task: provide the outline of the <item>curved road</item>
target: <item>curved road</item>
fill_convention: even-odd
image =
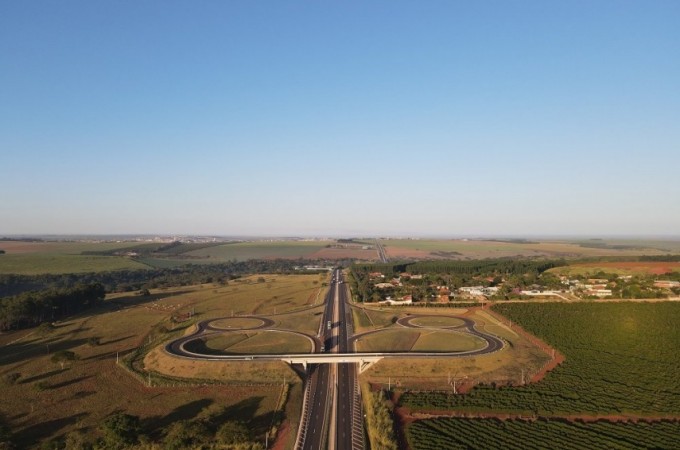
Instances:
[[[211,360],[234,359],[253,359],[261,355],[225,355],[203,354],[189,351],[185,349],[185,345],[190,342],[209,336],[226,333],[259,330],[294,334],[310,339],[315,353],[320,348],[321,344],[318,338],[301,332],[290,330],[275,330],[270,328],[276,324],[273,320],[264,317],[254,316],[240,316],[236,317],[227,317],[205,320],[197,323],[197,330],[190,335],[174,340],[165,346],[165,351],[171,354],[182,357],[193,359],[206,359]],[[260,320],[262,324],[252,327],[245,327],[223,328],[210,325],[214,322],[231,318]],[[268,357],[272,355],[265,355]]]
[[[353,352],[349,354],[372,356],[380,356],[386,358],[430,358],[476,356],[495,352],[503,348],[505,342],[497,337],[480,331],[475,328],[475,322],[468,318],[457,316],[412,315],[408,317],[399,319],[397,323],[402,326],[412,328],[424,328],[457,330],[464,329],[470,334],[486,341],[487,345],[480,349],[456,352],[398,352],[364,353]],[[166,345],[165,349],[168,353],[178,356],[193,359],[222,360],[279,360],[283,358],[288,358],[296,355],[255,354],[251,355],[228,355],[202,354],[185,350],[185,344],[195,340],[221,333],[237,332],[251,330],[269,330],[275,323],[272,319],[258,316],[238,316],[238,318],[245,318],[261,320],[262,324],[254,327],[226,329],[212,326],[211,323],[216,321],[230,318],[230,317],[211,319],[197,323],[197,331],[190,335],[175,340]],[[422,317],[450,317],[464,321],[463,325],[443,327],[428,327],[412,324],[411,321]],[[314,342],[314,354],[320,350],[321,343],[318,337],[292,330],[270,330],[290,333],[306,337]],[[387,331],[384,329],[355,334],[347,338],[348,343],[353,344],[358,339],[369,335]],[[335,353],[340,358],[350,350],[342,348],[342,353]]]
[[[357,334],[353,333],[351,311],[344,306],[349,302],[340,271],[336,270],[324,302],[326,306],[317,337],[296,331],[274,329],[275,321],[270,318],[254,315],[230,317],[236,319],[247,319],[260,320],[260,324],[249,327],[222,328],[212,325],[217,321],[231,318],[227,317],[200,321],[194,333],[175,340],[164,346],[167,353],[190,359],[221,361],[289,361],[296,358],[309,366],[305,383],[305,397],[296,447],[305,450],[315,450],[327,447],[332,450],[364,449],[364,434],[360,395],[356,378],[357,364],[343,361],[343,357],[414,358],[438,358],[472,356],[491,353],[504,348],[504,341],[498,337],[476,330],[474,321],[466,317],[454,316],[413,315],[397,320],[398,325],[405,327],[462,331],[485,340],[486,346],[480,349],[456,352],[437,352],[361,353],[353,352],[356,340],[365,336],[393,329],[375,330]],[[271,354],[232,355],[224,354],[212,355],[192,352],[185,349],[187,343],[210,336],[250,330],[257,330],[290,333],[305,337],[312,343],[313,353],[293,355]],[[437,327],[422,326],[410,322],[423,317],[452,317],[462,321],[461,325]]]

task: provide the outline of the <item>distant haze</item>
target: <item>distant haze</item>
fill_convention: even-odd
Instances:
[[[375,2],[70,2],[6,2],[0,9],[0,236],[22,234],[181,234],[269,236],[677,236],[680,229],[680,1],[631,2]]]

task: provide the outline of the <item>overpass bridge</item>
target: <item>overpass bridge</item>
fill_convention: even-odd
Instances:
[[[385,356],[380,354],[358,353],[345,354],[335,353],[333,354],[318,354],[296,355],[291,355],[288,357],[279,357],[279,360],[292,364],[301,364],[306,371],[308,364],[323,364],[346,363],[357,363],[359,367],[359,372],[362,373]]]
[[[395,355],[396,354],[366,353],[325,353],[291,354],[287,355],[275,354],[241,355],[210,355],[192,352],[188,350],[181,345],[181,356],[191,359],[217,361],[282,361],[292,365],[299,364],[306,370],[308,365],[313,364],[359,363],[360,372],[364,371],[383,358]],[[166,351],[173,353],[169,345]]]

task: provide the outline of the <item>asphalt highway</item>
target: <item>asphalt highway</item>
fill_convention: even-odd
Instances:
[[[244,318],[258,319],[262,323],[248,328],[227,328],[215,326],[216,319],[199,322],[194,333],[171,342],[164,348],[168,353],[186,358],[216,360],[252,360],[261,361],[282,360],[291,362],[291,358],[296,357],[295,362],[305,361],[308,375],[305,385],[305,396],[296,449],[313,450],[359,450],[365,447],[360,393],[358,387],[356,363],[328,361],[331,356],[340,361],[349,356],[370,356],[384,358],[434,358],[467,356],[491,353],[502,349],[505,343],[499,338],[476,330],[474,321],[469,318],[454,316],[463,321],[462,325],[439,328],[465,331],[484,340],[487,345],[483,348],[466,352],[444,353],[354,353],[354,342],[363,336],[384,331],[378,330],[355,334],[352,328],[351,308],[347,307],[347,290],[340,271],[336,269],[333,273],[331,284],[325,298],[325,308],[317,337],[295,331],[274,329],[275,322],[271,319],[257,316],[238,316]],[[187,350],[186,343],[217,334],[247,330],[294,333],[306,337],[312,342],[314,349],[313,354],[291,355],[225,355],[203,354]],[[425,328],[410,322],[425,315],[413,315],[397,321],[400,326]],[[327,360],[318,364],[319,356]]]

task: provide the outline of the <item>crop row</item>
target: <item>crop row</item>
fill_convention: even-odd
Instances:
[[[456,449],[543,449],[547,448],[562,449],[602,449],[677,448],[678,436],[680,436],[680,423],[672,421],[664,421],[649,423],[614,423],[601,421],[592,423],[570,422],[559,420],[539,420],[535,421],[515,420],[443,418],[417,421],[407,428],[407,438],[411,447],[415,450]]]
[[[478,411],[517,412],[539,415],[579,414],[596,415],[600,414],[677,415],[680,411],[680,363],[676,356],[680,350],[680,307],[679,303],[635,304],[618,303],[598,304],[590,303],[568,304],[515,304],[497,305],[497,310],[556,347],[566,356],[566,361],[548,375],[539,383],[515,387],[478,386],[465,395],[452,395],[444,393],[405,393],[400,400],[402,405],[415,409],[454,409],[473,412]]]

